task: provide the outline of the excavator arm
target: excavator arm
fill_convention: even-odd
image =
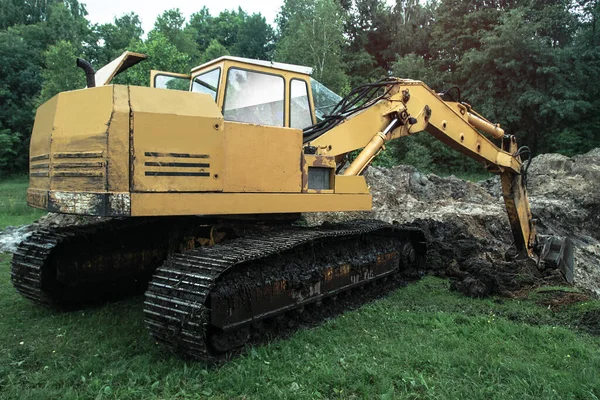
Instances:
[[[537,234],[533,221],[526,189],[526,172],[521,157],[528,149],[518,147],[515,136],[506,134],[497,124],[493,124],[477,113],[466,103],[445,100],[420,81],[397,79],[385,81],[385,94],[371,104],[363,105],[358,112],[329,116],[341,121],[321,134],[309,131],[305,146],[311,146],[320,154],[336,157],[341,162],[350,151],[363,149],[342,174],[348,176],[361,174],[380,152],[388,141],[425,131],[452,148],[483,164],[487,170],[500,176],[504,200],[515,244],[517,257],[541,258],[547,263],[552,263],[562,271],[567,281],[573,282],[573,258],[572,245],[568,239],[544,237]],[[499,146],[494,143],[493,139],[500,141]],[[373,127],[378,127],[375,134]]]

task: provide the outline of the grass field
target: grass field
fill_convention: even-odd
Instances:
[[[142,323],[142,297],[78,311],[62,313],[39,308],[19,296],[10,285],[9,270],[10,254],[0,255],[0,399],[108,399],[279,398],[458,399],[597,399],[600,395],[600,337],[585,332],[597,330],[600,316],[600,302],[590,300],[560,307],[545,306],[565,289],[549,288],[532,293],[527,299],[516,300],[500,299],[473,300],[449,291],[447,280],[429,277],[398,290],[386,298],[347,313],[316,328],[302,330],[290,338],[256,348],[220,367],[181,360],[164,351],[150,339]],[[29,220],[24,216],[12,217],[1,212],[6,225]],[[24,183],[14,180],[0,187],[14,185],[14,193],[23,192]],[[0,189],[0,204],[5,204],[7,191]]]
[[[17,226],[30,223],[42,216],[45,212],[30,207],[25,203],[28,180],[28,176],[18,176],[7,179],[0,182],[0,230],[4,229],[8,226]]]

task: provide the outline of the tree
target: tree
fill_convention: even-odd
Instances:
[[[227,48],[220,43],[215,39],[213,39],[206,50],[203,54],[201,58],[201,62],[204,63],[218,58],[222,56],[229,55]]]
[[[442,90],[444,85],[444,79],[443,74],[428,66],[425,59],[417,54],[411,53],[397,59],[395,63],[392,66],[392,75],[396,77],[420,80],[424,82],[431,88]]]
[[[267,23],[265,18],[260,13],[249,16],[243,18],[238,28],[237,38],[235,44],[231,47],[230,51],[234,54],[238,56],[264,60],[270,60],[272,57],[274,34],[272,27]]]
[[[192,32],[200,52],[205,52],[214,40],[221,44],[229,53],[237,56],[267,60],[272,58],[274,35],[273,30],[260,13],[249,15],[239,7],[237,11],[223,11],[216,17],[211,16],[207,8],[203,7],[199,12],[192,14],[186,30]]]
[[[500,22],[500,17],[507,11],[514,7],[514,1],[508,0],[443,0],[436,9],[435,22],[432,27],[431,50],[434,64],[440,71],[451,72],[456,71],[456,66],[466,52],[473,50],[477,50],[481,48],[483,36],[492,31]]]
[[[157,70],[181,73],[189,73],[191,60],[189,55],[179,51],[177,47],[169,41],[167,37],[158,31],[153,30],[150,33],[147,40],[138,42],[133,46],[132,50],[138,52],[148,55],[147,60],[138,64],[116,77],[115,82],[117,83],[141,86],[149,86],[150,76],[150,70]]]
[[[546,150],[551,133],[563,126],[570,120],[576,120],[589,105],[582,101],[579,93],[567,82],[568,71],[561,69],[563,51],[553,36],[556,32],[546,30],[547,22],[538,8],[519,7],[505,13],[500,22],[494,29],[481,37],[481,46],[468,51],[457,65],[460,69],[460,76],[464,84],[464,96],[490,118],[502,122],[511,134],[515,134],[531,147],[534,153]]]
[[[26,168],[28,160],[28,151],[29,135],[31,131],[34,113],[34,99],[41,88],[41,69],[36,49],[29,46],[25,40],[12,32],[0,32],[0,104],[3,104],[0,108],[0,171],[15,172]]]
[[[285,0],[278,18],[279,29],[281,37],[276,48],[275,59],[279,61],[310,66],[314,68],[313,76],[334,91],[343,92],[348,90],[348,78],[345,73],[342,58],[342,51],[344,43],[343,20],[344,13],[338,4],[331,0]]]
[[[200,54],[192,33],[189,29],[184,29],[185,18],[179,9],[172,9],[166,11],[161,15],[157,17],[154,28],[154,31],[162,35],[171,43],[176,47],[179,52],[187,54],[190,58],[190,60],[197,60]]]
[[[12,26],[19,25],[28,25],[40,23],[46,20],[48,10],[51,5],[58,2],[59,0],[34,1],[12,0],[3,0],[0,4],[0,30],[4,30]]]
[[[45,54],[45,60],[46,68],[42,71],[43,83],[41,92],[38,104],[41,104],[48,100],[58,93],[65,91],[84,88],[86,84],[85,74],[76,65],[75,61],[79,52],[79,48],[71,43],[66,41],[60,41],[48,49]]]
[[[128,49],[134,43],[140,41],[143,34],[143,30],[141,26],[141,22],[138,15],[132,12],[132,13],[125,14],[120,17],[115,17],[114,22],[101,25],[96,28],[98,39],[102,39],[104,44],[97,57],[99,65],[104,65],[121,54],[124,51]]]

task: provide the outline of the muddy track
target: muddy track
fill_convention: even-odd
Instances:
[[[171,253],[177,250],[183,236],[196,221],[168,219],[149,219],[114,220],[83,226],[71,226],[38,229],[19,245],[13,256],[11,267],[11,279],[14,287],[25,297],[40,305],[67,309],[79,307],[86,304],[121,298],[133,293],[142,293],[154,269]]]
[[[209,248],[198,248],[170,256],[154,275],[146,294],[144,314],[146,323],[152,335],[173,351],[183,356],[210,361],[219,361],[238,351],[244,344],[262,342],[276,331],[284,331],[302,319],[315,322],[313,317],[320,314],[323,318],[336,313],[335,304],[357,304],[350,299],[326,302],[331,304],[323,309],[323,301],[386,278],[395,277],[400,268],[418,269],[424,266],[425,246],[423,232],[414,228],[403,228],[378,221],[355,221],[349,223],[312,228],[288,227],[265,232],[247,232],[245,236]],[[304,307],[311,305],[322,312],[303,313]],[[367,299],[379,292],[375,288],[374,292],[354,297]],[[295,314],[308,317],[290,317]]]

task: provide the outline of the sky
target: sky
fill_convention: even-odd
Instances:
[[[168,9],[179,8],[187,19],[192,14],[200,10],[203,6],[207,6],[210,11],[211,15],[218,15],[221,11],[234,9],[235,11],[240,5],[244,11],[251,14],[260,12],[266,18],[267,22],[273,25],[277,14],[284,0],[262,0],[254,1],[232,0],[171,0],[167,1],[145,0],[82,0],[81,2],[85,4],[88,12],[88,19],[93,23],[105,23],[112,22],[115,16],[119,16],[132,11],[139,15],[142,22],[142,27],[146,33],[152,29],[157,16]]]

